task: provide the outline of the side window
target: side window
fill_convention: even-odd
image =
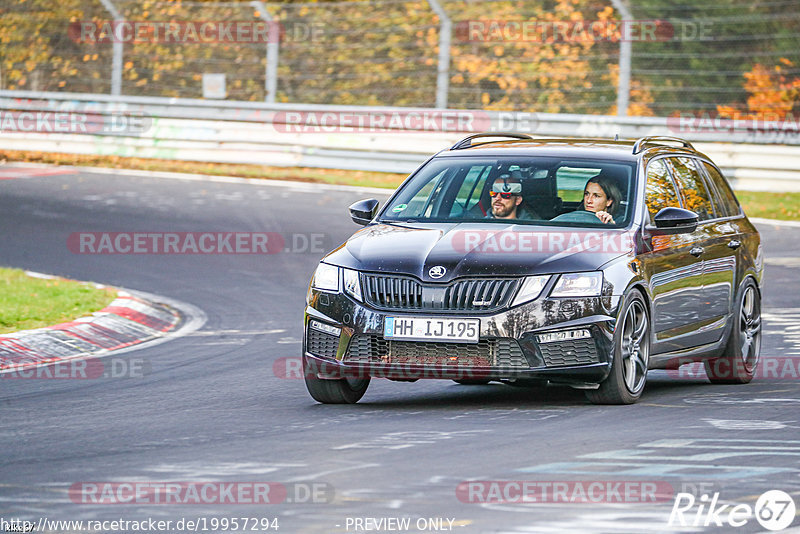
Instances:
[[[726,216],[734,216],[741,213],[741,208],[730,186],[717,168],[706,162],[702,163],[711,181],[715,187],[720,197],[718,204],[722,206]]]
[[[691,158],[683,157],[666,158],[679,188],[685,209],[691,210],[697,214],[700,221],[712,219],[715,217],[714,207],[702,176],[695,166],[695,162]]]
[[[469,168],[465,177],[460,187],[450,213],[450,217],[458,217],[468,213],[479,203],[487,176],[491,173],[492,167],[488,165],[476,165]]]
[[[428,180],[407,204],[407,207],[403,207],[402,212],[404,216],[415,217],[431,217],[435,200],[440,192],[442,184],[447,180],[443,180],[444,176],[449,172],[448,168],[443,170]],[[394,209],[396,210],[402,206],[399,206]]]
[[[677,192],[663,159],[659,159],[651,162],[647,167],[646,204],[650,215],[650,221],[652,224],[654,216],[663,208],[668,207],[681,207]]]

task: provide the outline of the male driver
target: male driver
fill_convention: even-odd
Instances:
[[[506,173],[495,180],[490,192],[492,212],[490,217],[505,219],[516,219],[518,208],[522,202],[522,185],[517,181],[511,179]]]
[[[520,205],[523,203],[522,192],[522,185],[516,178],[512,177],[507,174],[503,174],[494,181],[490,194],[492,211],[488,216],[489,218],[512,219],[520,218],[535,219],[541,218],[535,212]]]

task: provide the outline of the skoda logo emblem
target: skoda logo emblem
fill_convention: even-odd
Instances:
[[[446,273],[446,269],[442,266],[433,266],[429,271],[429,275],[431,278],[438,279],[442,277]]]

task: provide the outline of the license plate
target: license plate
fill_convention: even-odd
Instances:
[[[419,341],[438,341],[468,343],[477,343],[479,339],[480,319],[428,318],[424,317],[386,317],[383,336],[387,339]]]

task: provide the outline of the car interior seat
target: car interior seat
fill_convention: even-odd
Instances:
[[[524,203],[530,206],[542,219],[551,219],[561,213],[563,205],[562,199],[556,193],[553,180],[548,176],[537,177],[532,175],[539,173],[530,173],[533,174],[521,179]]]

